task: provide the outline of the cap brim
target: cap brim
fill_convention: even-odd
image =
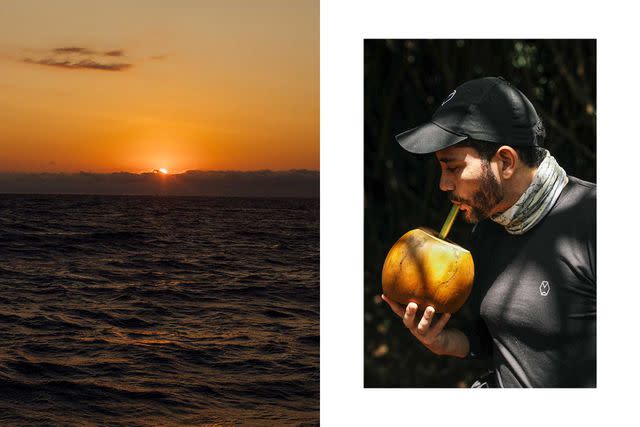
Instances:
[[[404,132],[396,136],[397,142],[405,149],[410,152],[419,154],[432,153],[443,149],[458,143],[468,138],[467,136],[454,133],[444,129],[432,122],[430,122]]]

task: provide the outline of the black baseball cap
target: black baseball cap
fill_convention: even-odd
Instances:
[[[398,143],[407,150],[414,153],[431,153],[451,146],[469,138],[517,147],[526,146],[541,146],[544,141],[540,131],[535,129],[543,125],[534,107],[524,94],[501,77],[486,77],[465,82],[450,93],[433,115],[430,122],[404,132],[396,136]]]

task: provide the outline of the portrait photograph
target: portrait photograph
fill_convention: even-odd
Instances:
[[[596,387],[596,40],[520,40],[448,39],[420,40],[364,40],[364,221],[365,387]]]

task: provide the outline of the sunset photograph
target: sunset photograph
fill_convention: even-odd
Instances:
[[[320,13],[318,0],[58,1],[27,1],[4,1],[0,7],[0,61],[4,76],[0,82],[0,287],[0,425],[317,425],[319,421],[319,369]]]

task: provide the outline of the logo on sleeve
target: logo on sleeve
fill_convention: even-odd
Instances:
[[[550,288],[548,281],[542,281],[540,287],[539,286],[540,293],[542,296],[546,296],[549,294]]]

